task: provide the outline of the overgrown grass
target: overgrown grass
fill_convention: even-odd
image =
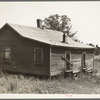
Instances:
[[[100,75],[91,76],[87,74],[81,73],[80,78],[81,79],[75,80],[69,77],[65,78],[61,76],[57,78],[53,78],[52,80],[48,79],[49,80],[35,78],[34,76],[30,76],[16,75],[5,73],[4,74],[1,70],[0,75],[0,93],[25,93],[42,94],[100,94]],[[94,65],[95,63],[95,69],[98,69],[98,72],[100,72],[100,67],[99,69],[100,61],[99,59],[96,59]]]

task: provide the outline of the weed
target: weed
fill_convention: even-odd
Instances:
[[[17,93],[17,94],[21,93],[25,93],[42,94],[94,94],[92,93],[96,94],[100,94],[100,66],[99,68],[100,63],[100,59],[98,58],[96,58],[94,64],[95,66],[94,67],[95,69],[93,71],[93,75],[90,75],[86,73],[82,73],[80,74],[80,78],[77,80],[75,80],[70,77],[68,77],[64,78],[63,75],[54,77],[50,80],[51,79],[42,79],[36,78],[33,76],[26,76],[19,74],[21,75],[17,75],[9,74],[5,72],[0,71],[0,93]]]

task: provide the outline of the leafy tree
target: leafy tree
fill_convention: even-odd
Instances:
[[[100,48],[97,43],[96,48]]]
[[[67,34],[69,37],[74,37],[76,33],[77,32],[72,33],[71,30],[72,26],[70,22],[72,20],[66,16],[68,15],[61,15],[61,16],[57,14],[54,15],[51,15],[43,20],[44,26],[44,28],[55,30],[60,31]]]

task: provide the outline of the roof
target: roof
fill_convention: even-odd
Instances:
[[[81,43],[75,41],[69,37],[67,37],[67,42],[69,43],[64,43],[62,42],[63,38],[63,33],[61,32],[48,29],[42,29],[34,27],[20,25],[12,24],[7,23],[7,25],[9,25],[11,27],[23,37],[38,41],[44,43],[55,46],[67,47],[80,48],[90,48],[91,49],[95,47],[91,46]]]

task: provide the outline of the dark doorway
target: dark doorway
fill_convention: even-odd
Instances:
[[[86,67],[86,53],[84,53],[86,52],[82,53],[82,66],[83,68]]]
[[[65,57],[69,62],[70,60],[71,56],[70,58],[71,55],[70,52],[65,52]],[[66,63],[66,68],[64,69],[69,70],[70,70],[70,66],[71,66],[67,61]]]

